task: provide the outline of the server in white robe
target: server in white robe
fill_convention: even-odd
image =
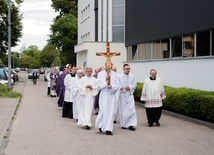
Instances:
[[[95,122],[95,126],[97,129],[98,127],[100,132],[104,132],[108,135],[113,135],[112,131],[113,131],[114,112],[114,109],[116,100],[116,96],[115,94],[119,88],[119,83],[117,74],[113,71],[111,71],[111,85],[107,85],[107,71],[105,70],[102,71],[98,73],[98,79],[97,77],[98,82],[97,85],[99,90],[101,90],[99,100],[99,105],[100,109],[97,117]]]
[[[154,69],[153,68],[150,72],[150,77],[145,79],[144,84],[142,91],[141,97],[141,101],[145,101],[146,115],[147,113],[148,126],[151,127],[152,127],[155,122],[157,126],[160,126],[159,120],[161,116],[162,108],[162,100],[166,97],[163,85],[160,78],[156,76],[157,74],[156,70]]]
[[[75,81],[74,94],[73,109],[73,118],[76,119],[77,122],[78,120],[80,105],[82,101],[81,95],[80,95],[81,79],[83,75],[83,71],[79,69],[78,71],[77,69],[77,76],[75,77]]]
[[[123,69],[124,73],[120,75],[119,76],[120,89],[119,100],[119,106],[120,120],[120,124],[123,130],[124,129],[128,129],[132,131],[135,131],[135,126],[137,126],[137,120],[136,113],[134,96],[133,94],[135,90],[136,86],[136,80],[134,74],[130,73],[130,68],[129,64],[125,64],[123,65]]]
[[[82,97],[82,101],[79,106],[79,115],[77,124],[85,126],[87,130],[90,130],[92,125],[92,116],[94,108],[94,102],[95,96],[96,96],[98,92],[96,82],[97,82],[96,78],[93,77],[92,74],[93,71],[91,67],[87,67],[86,70],[86,76],[82,77],[81,81],[80,94]]]
[[[73,119],[73,108],[74,94],[73,96],[75,89],[75,73],[76,71],[74,67],[73,67],[71,71],[71,73],[66,75],[64,80],[65,90],[64,102],[63,106],[62,117],[67,117]]]
[[[117,123],[117,119],[119,108],[119,102],[118,104],[120,91],[118,88],[118,91],[116,93],[116,100],[114,108],[114,123]],[[117,68],[118,67],[114,66],[112,68],[112,72],[113,70],[116,74],[117,72]],[[118,73],[117,75],[119,75]]]

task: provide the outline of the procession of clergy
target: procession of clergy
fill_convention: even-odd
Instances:
[[[116,67],[112,67],[110,73],[110,86],[107,81],[108,77],[107,70],[103,67],[96,69],[94,75],[92,67],[87,67],[85,71],[81,70],[82,69],[68,64],[60,73],[54,67],[48,75],[48,80],[50,81],[49,92],[51,97],[58,97],[58,106],[63,108],[61,116],[77,120],[77,125],[84,126],[88,130],[90,130],[92,126],[92,117],[93,113],[98,114],[95,123],[95,128],[98,128],[100,132],[109,135],[113,135],[113,124],[116,123],[117,114],[119,114],[120,124],[122,129],[126,129],[132,131],[136,131],[137,119],[135,106],[134,93],[136,86],[136,80],[134,74],[130,73],[130,68],[129,64],[123,64],[123,73],[119,75],[116,72]],[[144,85],[142,90],[141,101],[145,102],[146,113],[149,127],[152,127],[153,125],[160,126],[159,120],[161,116],[162,106],[162,100],[166,97],[162,83],[160,78],[156,76],[157,72],[154,68],[150,72],[150,76],[144,81]]]

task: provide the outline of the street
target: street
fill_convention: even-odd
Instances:
[[[150,129],[147,124],[145,109],[140,105],[136,105],[138,124],[136,131],[122,130],[119,124],[119,120],[114,125],[113,136],[108,136],[99,132],[94,126],[96,115],[93,115],[93,125],[91,130],[89,131],[82,127],[77,126],[77,124],[73,119],[62,118],[62,108],[59,108],[57,104],[57,98],[52,98],[47,95],[47,82],[44,81],[44,75],[41,75],[39,80],[37,81],[37,85],[33,85],[32,81],[27,78],[27,72],[20,72],[20,81],[25,81],[26,83],[23,93],[21,104],[12,125],[7,144],[2,153],[8,155],[42,155],[40,154],[67,155],[71,154],[74,155],[96,155],[100,154],[107,155],[158,155],[210,155],[214,153],[214,130],[210,128],[200,125],[179,119],[163,114],[160,120],[160,127],[154,126]]]

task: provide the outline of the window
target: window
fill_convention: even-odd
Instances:
[[[207,32],[197,33],[197,46],[196,50],[197,56],[209,56],[210,54],[210,31],[205,31]]]
[[[161,40],[161,50],[162,58],[167,59],[165,58],[170,58],[170,40],[168,39],[164,40]]]
[[[128,46],[127,51],[127,61],[132,61],[132,46]]]
[[[119,6],[117,7],[113,7],[113,25],[124,25],[125,18],[124,11],[124,6]]]
[[[151,58],[151,43],[142,43],[144,44],[139,44],[138,47],[138,60],[150,60]]]
[[[113,39],[114,37],[113,41],[124,41],[124,26],[114,26],[113,29]]]
[[[137,45],[133,45],[132,48],[132,60],[138,60],[138,52]]]
[[[183,36],[183,57],[194,57],[194,35],[189,35],[187,36]]]
[[[125,32],[125,4],[124,0],[115,0],[113,1],[112,10],[112,27],[113,31],[111,32],[113,33],[112,36],[112,41],[116,42],[119,41],[123,41],[125,40],[124,36]]]
[[[161,48],[160,41],[154,41],[153,44],[153,59],[161,59],[162,58],[161,53]]]
[[[172,38],[172,57],[181,57],[182,55],[182,38],[180,37],[176,37],[178,38]]]
[[[113,0],[113,5],[124,5],[125,1],[126,0]]]

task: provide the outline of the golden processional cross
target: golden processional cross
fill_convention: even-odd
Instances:
[[[111,85],[110,78],[110,74],[112,67],[111,57],[115,56],[119,56],[121,54],[118,52],[110,52],[110,44],[108,41],[106,44],[106,52],[98,52],[97,51],[96,56],[102,56],[106,57],[105,68],[106,66],[107,76],[107,84],[110,85]]]

